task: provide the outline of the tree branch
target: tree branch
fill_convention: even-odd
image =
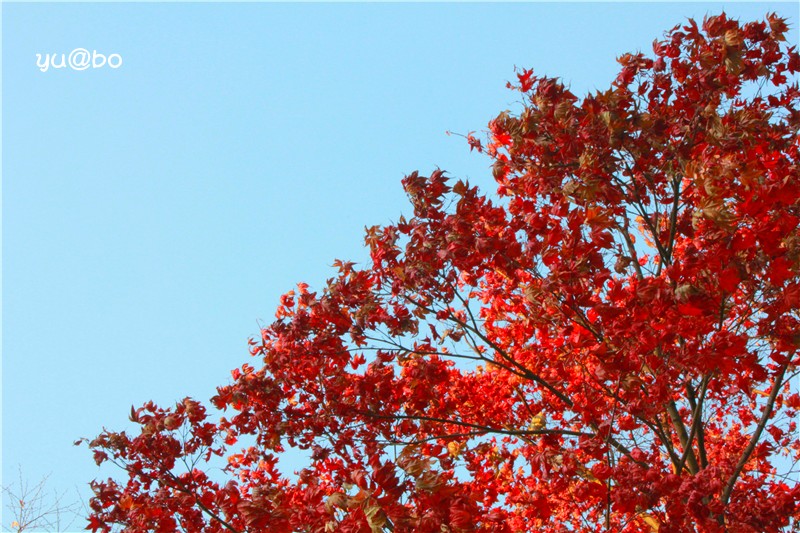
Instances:
[[[782,365],[781,369],[776,377],[770,394],[758,425],[740,458],[721,496],[721,501],[723,505],[727,505],[733,489],[743,469],[756,447],[771,415],[777,397],[780,389],[783,383],[783,379],[788,368],[790,358]]]

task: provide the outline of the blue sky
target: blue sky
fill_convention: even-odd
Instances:
[[[746,3],[308,4],[3,4],[2,169],[2,470],[5,484],[15,479],[18,464],[32,481],[50,472],[50,486],[59,490],[81,487],[100,474],[86,449],[71,446],[78,437],[93,437],[103,428],[126,429],[129,408],[151,399],[167,405],[187,395],[206,401],[234,368],[249,360],[246,343],[261,323],[271,321],[279,296],[302,280],[317,288],[331,275],[334,258],[364,261],[363,227],[390,222],[410,211],[399,183],[403,175],[417,169],[426,174],[437,167],[490,188],[489,160],[469,150],[464,139],[444,133],[479,131],[503,109],[514,109],[519,95],[504,88],[518,66],[567,80],[576,94],[607,87],[617,73],[615,58],[628,51],[647,50],[663,31],[686,19],[725,10],[733,17],[754,20],[773,10],[791,19],[795,37],[800,12],[796,3]],[[120,68],[39,71],[35,54],[67,54],[77,47],[123,57]]]

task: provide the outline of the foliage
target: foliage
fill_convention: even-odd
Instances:
[[[795,419],[800,405],[796,379],[800,338],[800,181],[798,177],[798,86],[789,80],[800,68],[800,56],[783,42],[787,24],[776,16],[743,24],[720,15],[674,28],[654,44],[652,58],[640,53],[620,56],[621,73],[609,89],[579,99],[557,80],[521,70],[513,87],[525,98],[520,113],[503,112],[490,123],[488,139],[467,135],[470,146],[490,156],[498,189],[494,199],[438,170],[426,178],[414,172],[402,181],[414,210],[413,217],[367,231],[371,265],[336,262],[338,273],[317,293],[304,284],[282,297],[276,321],[251,342],[255,365],[244,364],[210,402],[226,415],[214,420],[199,402],[187,398],[169,410],[150,403],[131,412],[138,434],[105,432],[90,443],[97,462],[113,461],[127,471],[127,482],[95,481],[90,529],[107,531],[117,525],[131,531],[476,531],[761,532],[782,530],[800,518],[800,492],[792,466],[800,457]],[[309,464],[292,477],[278,471],[278,459],[287,446],[309,450]],[[217,456],[225,459],[224,476],[213,476],[210,465]],[[243,437],[255,443],[240,449],[236,441]]]

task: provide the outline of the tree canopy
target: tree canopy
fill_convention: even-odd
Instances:
[[[136,433],[105,431],[89,443],[97,463],[112,462],[125,469],[123,480],[94,481],[90,530],[163,531],[465,532],[470,531],[759,532],[783,530],[800,520],[800,488],[797,481],[798,348],[800,344],[800,217],[798,52],[786,44],[787,21],[771,14],[763,21],[741,23],[721,15],[674,27],[654,43],[652,54],[630,53],[617,58],[622,68],[610,88],[579,98],[560,81],[522,69],[508,86],[522,94],[521,110],[504,112],[490,122],[486,136],[466,135],[470,147],[490,157],[498,191],[490,195],[437,169],[427,177],[413,171],[403,181],[414,215],[367,231],[368,265],[337,261],[335,276],[316,292],[303,282],[281,298],[275,321],[250,342],[254,362],[237,369],[206,406],[188,397],[167,409],[150,403],[130,411]],[[308,464],[290,477],[277,467],[288,446],[309,451]]]

